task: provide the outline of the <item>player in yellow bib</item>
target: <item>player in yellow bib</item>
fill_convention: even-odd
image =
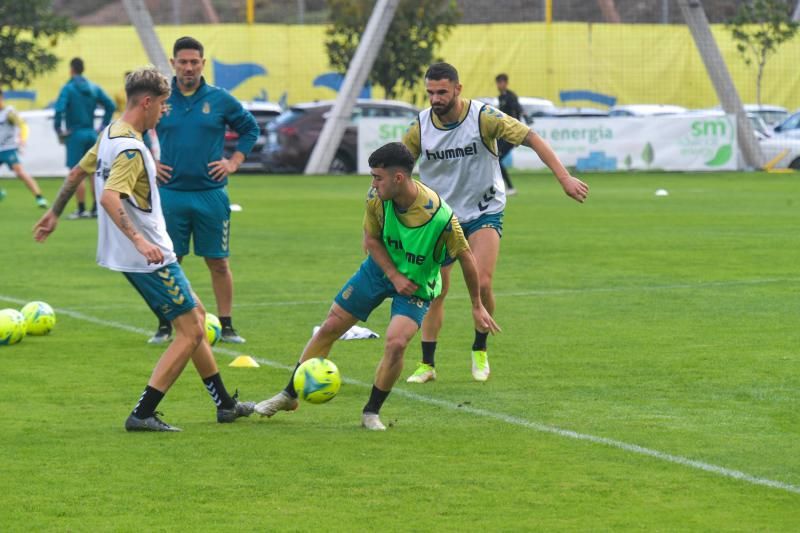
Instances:
[[[498,157],[497,141],[501,139],[515,145],[523,144],[533,149],[554,174],[567,195],[580,203],[586,200],[589,186],[570,175],[549,145],[527,126],[491,106],[461,97],[461,86],[456,69],[447,63],[436,63],[429,68],[425,76],[426,89],[431,106],[420,113],[403,138],[403,142],[419,162],[420,178],[423,183],[435,190],[452,209],[460,221],[478,265],[482,301],[490,313],[494,315],[495,305],[492,281],[499,251],[506,194]],[[444,315],[444,301],[449,285],[451,265],[442,267],[443,291],[431,304],[422,326],[422,361],[407,382],[424,383],[436,378],[434,354]],[[472,373],[475,380],[486,381],[490,374],[486,333],[476,330],[472,350]]]
[[[364,245],[369,254],[356,273],[345,284],[337,296],[323,324],[307,344],[301,355],[299,364],[314,357],[328,357],[334,342],[360,320],[366,321],[370,313],[387,298],[392,298],[391,318],[386,334],[384,353],[377,370],[370,397],[362,412],[362,425],[369,430],[386,430],[379,417],[379,411],[401,373],[405,348],[418,330],[430,303],[441,291],[441,265],[446,257],[457,258],[461,265],[472,303],[472,316],[475,328],[486,333],[499,331],[497,325],[482,304],[475,261],[459,225],[450,208],[434,191],[410,177],[415,159],[401,143],[389,143],[375,151],[368,160],[372,171],[372,189],[369,194],[364,222]],[[281,410],[290,411],[296,409],[298,405],[292,374],[284,391],[256,405],[256,413],[270,417]]]

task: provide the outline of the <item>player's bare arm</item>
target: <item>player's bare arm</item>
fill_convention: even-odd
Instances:
[[[117,227],[129,238],[136,248],[147,260],[148,264],[158,264],[163,263],[164,259],[163,254],[160,248],[148,241],[136,230],[123,206],[119,192],[106,189],[103,192],[100,203]]]
[[[480,295],[480,285],[477,265],[471,250],[466,249],[457,255],[462,271],[462,272],[470,297],[472,305],[472,313],[475,327],[478,331],[487,332],[494,334],[501,331],[500,327],[496,323],[482,303]]]
[[[550,169],[558,180],[566,194],[578,202],[583,203],[588,197],[589,188],[587,184],[570,174],[548,143],[532,130],[531,130],[522,143],[535,151],[539,157]]]
[[[75,166],[70,172],[67,177],[51,207],[39,220],[35,225],[33,229],[34,239],[39,242],[44,242],[49,235],[56,229],[58,218],[62,213],[65,207],[74,194],[79,185],[88,174],[88,173],[79,166]]]
[[[220,160],[209,163],[210,171],[210,176],[216,181],[221,181],[227,176],[236,172],[243,162],[246,156],[241,152],[237,151],[229,159],[223,158]]]
[[[420,287],[409,279],[399,271],[392,261],[382,241],[365,231],[364,236],[364,246],[369,254],[382,270],[387,277],[392,283],[398,293],[407,296],[413,295]]]

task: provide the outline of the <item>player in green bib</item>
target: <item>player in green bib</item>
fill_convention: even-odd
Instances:
[[[410,280],[415,280],[419,287],[413,295],[429,302],[441,293],[441,265],[446,257],[446,249],[443,245],[436,250],[436,243],[450,224],[453,216],[452,209],[446,204],[440,201],[438,207],[429,220],[419,226],[408,227],[401,222],[396,213],[393,201],[382,201],[384,214],[383,241],[392,262],[400,273]]]
[[[383,357],[378,366],[369,400],[362,411],[362,426],[370,430],[386,430],[379,417],[379,411],[401,373],[405,349],[419,328],[432,300],[442,292],[441,265],[448,257],[459,260],[471,300],[474,325],[478,331],[495,333],[500,330],[482,303],[476,262],[452,209],[431,189],[410,177],[416,160],[403,144],[395,142],[383,146],[370,155],[369,164],[372,169],[372,188],[368,197],[364,225],[364,244],[369,255],[337,295],[325,321],[308,342],[300,357],[298,364],[315,357],[328,357],[333,343],[360,320],[366,321],[370,313],[387,298],[392,298],[391,318],[387,331]],[[256,406],[256,412],[269,418],[279,411],[292,411],[299,405],[293,383],[293,372],[285,389]]]

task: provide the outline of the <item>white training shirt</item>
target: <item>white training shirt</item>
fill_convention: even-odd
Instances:
[[[13,111],[13,107],[9,106],[5,106],[0,112],[0,151],[4,151],[16,149],[18,148],[17,139],[17,126],[9,121],[9,116]]]
[[[464,120],[452,129],[440,129],[434,126],[431,107],[423,111],[419,115],[421,149],[419,167],[421,181],[439,194],[452,209],[462,224],[477,219],[480,215],[498,213],[504,209],[506,201],[505,189],[498,158],[484,143],[480,131],[479,121],[483,104],[471,100],[469,110]]]
[[[130,196],[122,200],[122,204],[134,227],[147,240],[160,248],[164,257],[164,263],[147,265],[147,259],[137,250],[132,242],[117,226],[104,209],[98,209],[98,234],[97,263],[101,266],[115,271],[137,273],[152,272],[176,261],[173,244],[167,232],[160,201],[160,197],[156,180],[156,166],[150,152],[141,140],[126,136],[110,137],[111,125],[102,132],[97,151],[97,167],[94,175],[95,189],[99,196],[103,190],[113,163],[118,156],[127,157],[121,152],[130,151],[138,151],[143,159],[150,189],[150,206],[138,206],[134,197]]]

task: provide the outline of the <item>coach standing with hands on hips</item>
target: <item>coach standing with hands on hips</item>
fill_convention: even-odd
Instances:
[[[167,109],[156,130],[161,147],[161,158],[157,165],[160,194],[168,232],[179,260],[189,253],[189,240],[193,238],[195,254],[203,257],[210,271],[222,332],[221,340],[225,342],[244,343],[232,325],[233,279],[229,265],[230,207],[227,189],[228,176],[237,170],[258,139],[259,128],[253,116],[227,91],[207,84],[202,75],[205,62],[202,43],[191,37],[181,37],[174,43],[171,63],[176,74],[172,81],[172,92],[167,102]],[[222,157],[226,125],[240,134],[236,150],[229,159]],[[162,343],[168,340],[172,332],[170,323],[159,315],[159,328],[149,343]]]

